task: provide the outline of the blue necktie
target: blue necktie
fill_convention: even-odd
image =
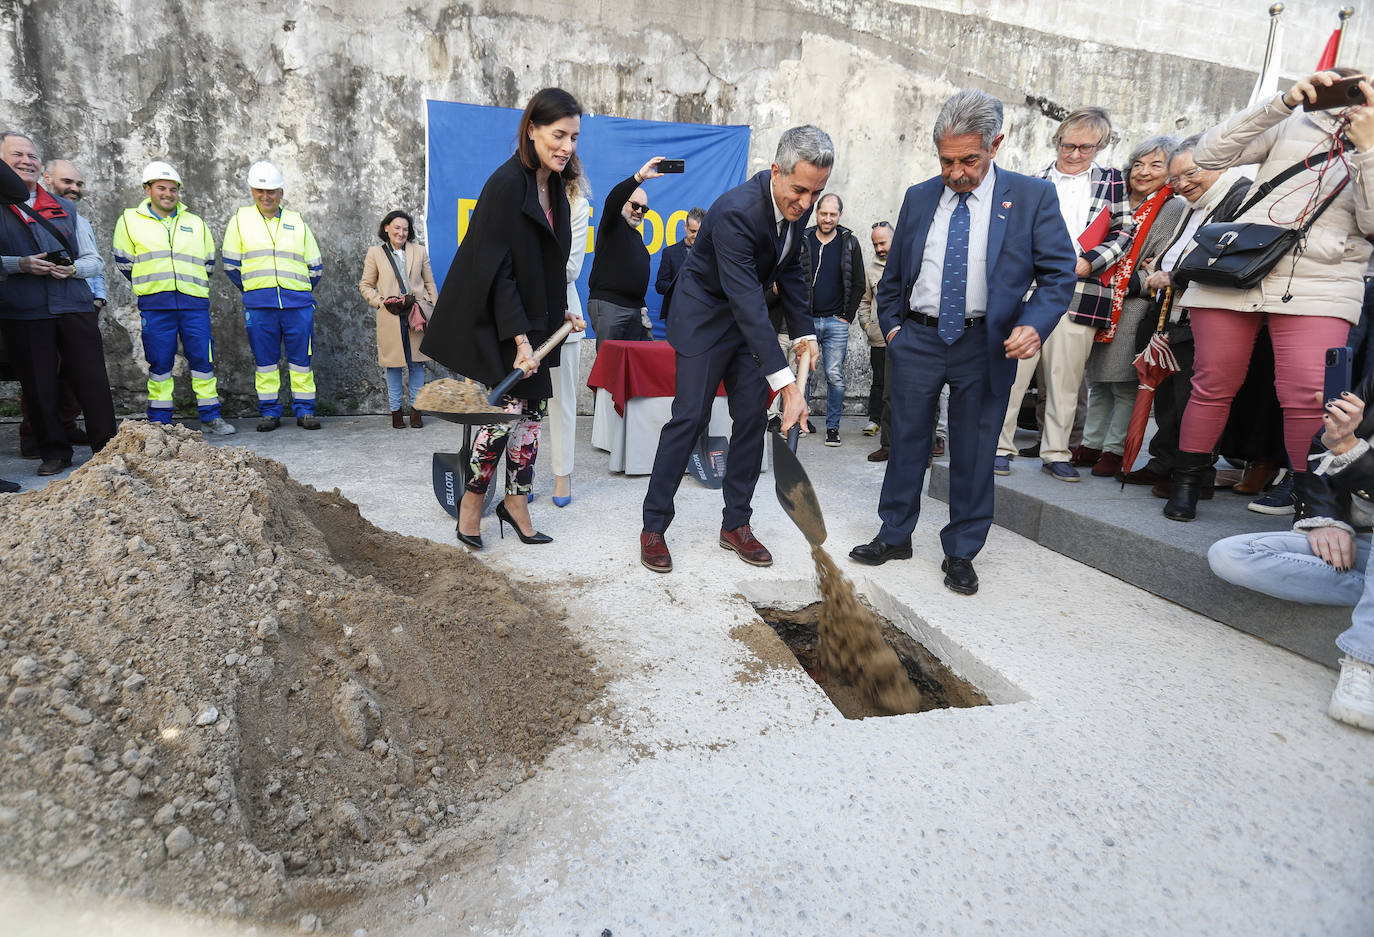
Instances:
[[[967,261],[971,223],[967,200],[971,193],[958,193],[958,202],[950,218],[944,259],[938,327],[938,334],[946,344],[952,344],[963,334],[965,325],[968,265]]]

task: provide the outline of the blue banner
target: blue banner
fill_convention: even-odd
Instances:
[[[585,248],[589,255],[594,252],[595,234],[606,194],[655,155],[685,160],[686,172],[649,180],[644,186],[650,206],[641,229],[652,263],[646,299],[656,338],[664,337],[664,323],[657,317],[662,297],[653,289],[662,249],[682,239],[686,213],[693,206],[708,208],[716,197],[746,179],[749,141],[748,126],[718,126],[637,120],[604,116],[583,116],[577,150],[592,188],[590,228]],[[465,233],[469,217],[487,177],[512,154],[521,110],[427,100],[427,238],[434,274],[440,286]],[[577,285],[585,311],[592,256],[586,257]]]

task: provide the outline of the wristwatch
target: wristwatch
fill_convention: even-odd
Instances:
[[[98,310],[102,310],[107,306],[107,301],[102,298],[97,297],[93,299],[93,303],[97,305],[96,306]]]

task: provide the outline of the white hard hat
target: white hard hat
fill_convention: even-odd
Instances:
[[[260,161],[252,165],[247,176],[248,185],[252,188],[268,190],[282,189],[284,182],[282,174],[274,165],[266,161]]]
[[[159,180],[167,180],[182,185],[182,179],[174,168],[166,162],[154,161],[147,165],[143,172],[143,184]]]

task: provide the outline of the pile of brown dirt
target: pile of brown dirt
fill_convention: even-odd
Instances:
[[[189,430],[126,422],[114,441],[86,466],[41,490],[0,500],[0,784],[0,867],[108,894],[144,897],[193,909],[280,919],[389,881],[412,851],[524,779],[573,726],[589,720],[603,682],[561,623],[562,612],[461,550],[377,529],[337,492],[325,494],[291,481],[283,466],[240,448],[213,448]]]
[[[414,406],[423,411],[446,413],[505,413],[503,409],[489,404],[487,392],[477,383],[449,378],[425,382],[417,395]]]
[[[819,580],[822,602],[817,628],[819,662],[828,673],[855,687],[881,712],[892,714],[914,713],[922,708],[921,694],[912,684],[897,654],[884,642],[881,630],[873,613],[858,600],[852,585],[821,546],[812,545],[812,554]]]

